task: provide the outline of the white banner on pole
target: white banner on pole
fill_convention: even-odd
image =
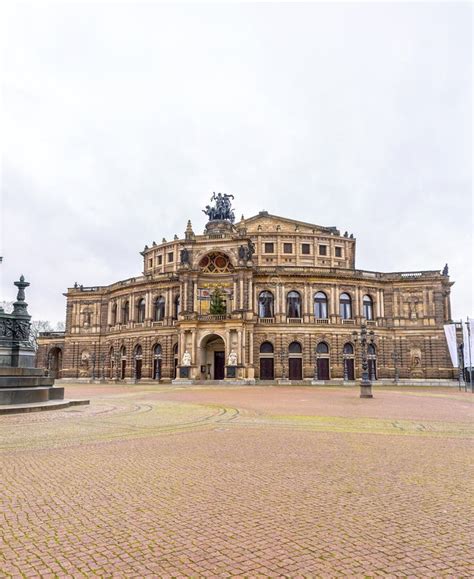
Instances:
[[[464,366],[469,367],[473,364],[474,360],[474,320],[468,318],[467,322],[462,322],[463,330],[463,344]]]
[[[458,353],[456,335],[456,328],[455,324],[444,324],[444,330],[449,351],[453,367],[459,367],[458,357]]]

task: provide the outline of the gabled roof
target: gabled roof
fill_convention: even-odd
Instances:
[[[266,211],[260,211],[258,214],[243,221],[246,227],[252,224],[258,224],[258,221],[269,221],[278,224],[289,226],[293,226],[292,231],[295,231],[295,227],[300,228],[301,232],[311,232],[318,231],[331,234],[340,235],[339,231],[336,226],[327,227],[279,216],[271,214]]]

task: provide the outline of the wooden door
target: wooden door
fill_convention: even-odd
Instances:
[[[142,359],[137,359],[136,362],[136,373],[135,378],[138,380],[140,380],[142,376]]]
[[[347,375],[347,380],[350,381],[354,381],[355,379],[354,363],[354,359],[350,358],[345,359],[345,360]]]
[[[260,380],[274,380],[274,358],[260,358]]]
[[[302,358],[289,358],[289,379],[292,380],[302,380]]]
[[[318,380],[329,380],[329,358],[318,358],[317,365],[318,363]]]
[[[221,351],[216,351],[214,354],[214,380],[220,380],[224,379],[225,375],[225,352]]]

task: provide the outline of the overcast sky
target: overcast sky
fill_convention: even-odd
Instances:
[[[453,317],[472,314],[473,221],[472,204],[472,8],[469,3],[373,4],[236,4],[180,5],[91,3],[60,5],[34,3],[3,8],[2,193],[2,299],[14,298],[13,282],[22,272],[31,283],[27,296],[34,319],[64,320],[66,299],[61,294],[76,281],[85,285],[107,284],[141,273],[143,245],[184,232],[188,217],[200,234],[207,218],[200,212],[214,190],[235,194],[236,215],[249,217],[264,208],[272,213],[353,232],[357,239],[357,268],[384,271],[441,269],[447,261],[455,284],[452,293]]]

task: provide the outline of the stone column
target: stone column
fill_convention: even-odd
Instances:
[[[361,312],[361,291],[359,286],[356,287],[355,296],[355,317],[361,317],[362,313]]]
[[[243,364],[243,360],[244,358],[242,350],[242,331],[237,330],[238,350],[238,362],[239,364]]]
[[[248,309],[251,311],[253,311],[253,281],[251,277],[248,280]]]
[[[129,304],[130,302],[129,317],[130,321],[134,322],[136,321],[135,302],[135,298],[134,294],[131,294]]]

